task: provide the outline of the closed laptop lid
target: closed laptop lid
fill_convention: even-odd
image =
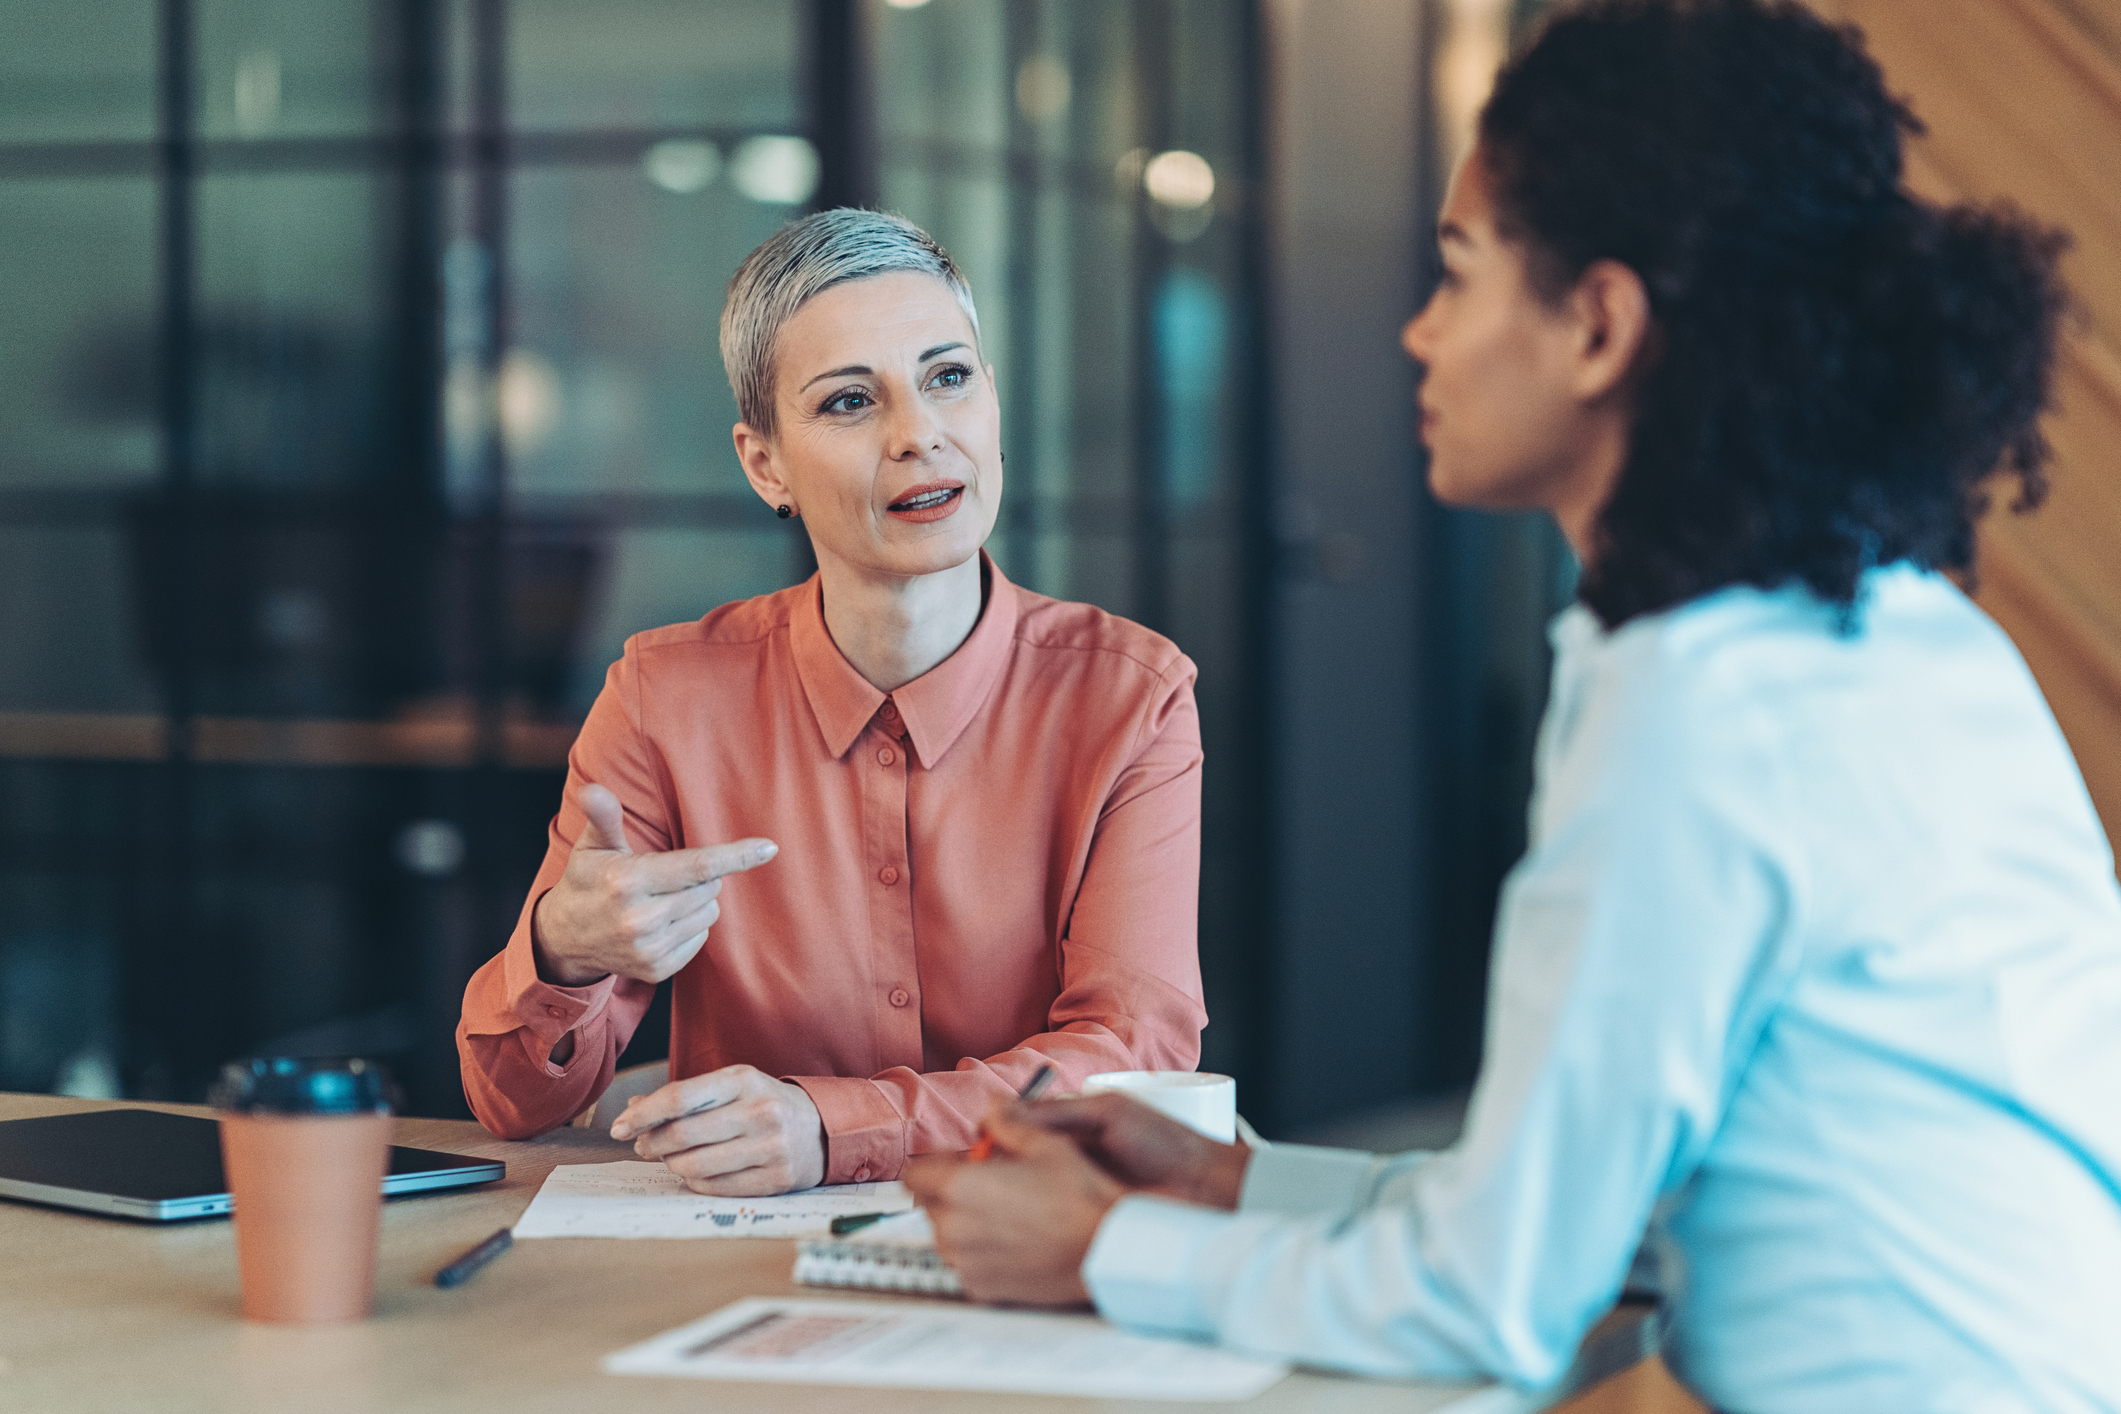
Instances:
[[[224,1214],[230,1210],[216,1120],[135,1108],[118,1108],[0,1122],[0,1196],[117,1215],[160,1220]],[[386,1195],[458,1187],[503,1177],[506,1168],[499,1161],[393,1146],[383,1189]]]

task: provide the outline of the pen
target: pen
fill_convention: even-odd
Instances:
[[[723,1098],[714,1098],[649,1127],[651,1129],[721,1107],[730,1102]],[[624,1121],[626,1111],[622,1111],[621,1115],[614,1119],[614,1130],[618,1122]],[[638,1138],[645,1130],[628,1133],[627,1138]],[[626,1109],[630,1110],[635,1101],[629,1100]],[[634,1097],[637,1100],[644,1097]]]
[[[1043,1064],[1018,1093],[1018,1101],[1026,1101],[1036,1098],[1043,1090],[1055,1073],[1051,1064]],[[978,1139],[967,1155],[967,1162],[981,1162],[991,1158],[994,1146],[993,1138],[983,1129]]]
[[[503,1228],[440,1269],[434,1279],[436,1286],[446,1288],[457,1286],[468,1280],[494,1258],[511,1246],[513,1241],[511,1228]]]

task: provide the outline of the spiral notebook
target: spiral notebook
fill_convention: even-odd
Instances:
[[[945,1264],[933,1245],[933,1231],[925,1211],[915,1210],[883,1219],[856,1235],[830,1239],[807,1239],[800,1242],[793,1274],[795,1282],[816,1286],[891,1291],[962,1297],[963,1290],[957,1273]]]

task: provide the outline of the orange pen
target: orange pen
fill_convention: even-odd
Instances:
[[[1043,1090],[1055,1074],[1053,1066],[1049,1063],[1042,1065],[1018,1093],[1018,1100],[1027,1101],[1036,1098]],[[976,1142],[967,1154],[967,1162],[980,1162],[991,1158],[994,1146],[993,1138],[983,1128]]]

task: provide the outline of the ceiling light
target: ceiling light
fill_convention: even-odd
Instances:
[[[1174,150],[1161,153],[1150,159],[1143,170],[1143,183],[1150,197],[1159,204],[1178,210],[1193,210],[1207,206],[1213,197],[1215,186],[1214,170],[1204,158],[1190,151]]]
[[[731,160],[731,180],[744,195],[761,203],[803,204],[816,192],[819,176],[819,157],[813,145],[801,137],[775,135],[750,138],[738,146]]]
[[[690,194],[704,189],[715,180],[722,166],[722,155],[713,143],[702,140],[671,139],[656,143],[643,153],[642,168],[649,179],[662,189],[679,194]]]
[[[1040,53],[1027,58],[1019,68],[1015,82],[1015,95],[1018,109],[1026,119],[1033,122],[1051,121],[1066,113],[1072,94],[1070,71],[1059,59]]]

